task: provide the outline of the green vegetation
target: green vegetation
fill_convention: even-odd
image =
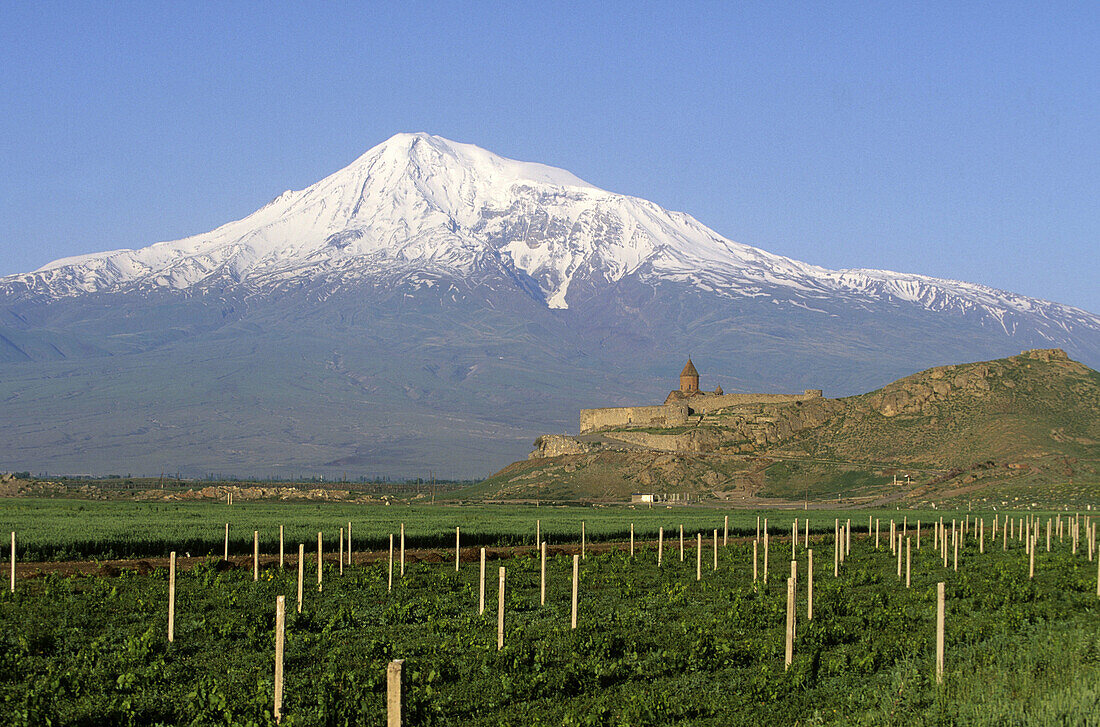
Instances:
[[[548,602],[539,605],[539,560],[524,554],[490,565],[485,614],[477,614],[478,564],[417,562],[387,591],[385,565],[326,567],[323,592],[316,591],[315,560],[307,560],[304,613],[295,612],[295,569],[265,569],[256,583],[249,570],[223,570],[214,560],[178,576],[175,643],[166,642],[167,573],[161,568],[146,576],[65,578],[55,575],[19,581],[17,594],[0,593],[0,701],[7,724],[271,725],[275,596],[287,595],[285,725],[379,724],[383,721],[386,662],[406,658],[405,702],[410,725],[1085,724],[1100,712],[1100,602],[1096,594],[1097,564],[1055,540],[1052,554],[1040,548],[1032,581],[1021,542],[979,550],[972,538],[963,539],[958,572],[943,566],[927,535],[914,555],[912,588],[896,577],[896,557],[858,534],[838,579],[832,576],[832,526],[828,535],[815,536],[814,619],[806,621],[806,552],[799,547],[799,619],[793,666],[783,670],[784,620],[791,543],[772,540],[770,583],[752,582],[752,543],[741,541],[719,549],[719,569],[712,572],[712,543],[704,539],[702,581],[695,581],[694,536],[682,563],[676,542],[667,541],[661,569],[653,547],[642,547],[633,560],[625,552],[591,555],[582,563],[579,629],[569,630],[571,555],[560,547],[548,563]],[[934,684],[935,582],[947,582],[947,646],[945,684]],[[436,524],[426,524],[427,509],[391,508],[412,535],[459,521],[462,511],[442,509]],[[505,647],[496,650],[496,565],[507,566]],[[642,519],[649,511],[616,510],[603,519],[588,510],[585,523],[612,533],[622,517]],[[689,532],[722,528],[718,512],[700,511]],[[772,518],[772,533],[789,532],[792,513]],[[674,523],[696,515],[685,509],[659,514]],[[755,514],[739,513],[738,526],[755,525]],[[532,509],[512,509],[529,527]],[[854,524],[866,521],[867,513],[850,513]],[[326,519],[344,511],[324,506]]]

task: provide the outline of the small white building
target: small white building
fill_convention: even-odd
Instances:
[[[655,495],[648,493],[633,493],[631,496],[631,503],[652,503],[656,501]]]

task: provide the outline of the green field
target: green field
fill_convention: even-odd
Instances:
[[[296,614],[296,566],[265,568],[255,583],[250,568],[224,569],[215,558],[178,576],[174,643],[166,642],[168,574],[162,567],[147,575],[65,577],[54,574],[18,581],[16,594],[0,593],[0,700],[7,724],[272,725],[275,596],[287,596],[285,720],[286,725],[380,724],[385,717],[385,664],[404,658],[407,725],[1086,724],[1100,712],[1100,609],[1097,562],[1054,535],[1050,554],[1041,538],[1032,581],[1022,541],[990,542],[992,518],[986,514],[986,553],[969,536],[961,542],[958,571],[944,566],[925,524],[921,550],[913,549],[912,588],[906,588],[884,537],[897,511],[877,511],[883,537],[879,550],[865,533],[867,513],[844,513],[860,526],[838,578],[833,577],[832,513],[809,513],[828,533],[811,536],[815,567],[813,620],[806,620],[806,543],[798,546],[798,622],[792,667],[784,670],[784,628],[791,543],[777,538],[800,513],[771,513],[770,583],[752,580],[752,537],[718,548],[718,570],[713,570],[713,540],[704,539],[701,580],[697,581],[694,536],[681,562],[677,538],[669,538],[660,569],[652,546],[586,557],[581,564],[578,630],[569,629],[572,545],[550,547],[547,604],[539,605],[539,561],[528,547],[488,566],[486,613],[478,615],[478,565],[445,557],[411,564],[387,592],[387,563],[336,567],[335,556],[325,564],[324,592],[317,592],[315,557],[306,558],[303,613]],[[554,542],[565,543],[574,524],[612,538],[635,521],[637,533],[661,526],[713,533],[725,513],[701,510],[417,508],[395,507],[358,511],[362,529],[380,534],[404,520],[410,537],[453,539],[452,522],[467,522],[486,539],[521,541],[537,516]],[[230,507],[90,503],[91,512],[77,504],[46,501],[3,515],[14,523],[69,523],[80,515],[92,528],[134,526],[135,516],[154,529],[187,513],[196,528],[221,513],[282,518],[315,538],[317,522],[345,521],[356,509],[329,505],[236,504]],[[947,583],[946,673],[942,686],[933,680],[936,582]],[[497,571],[507,567],[505,647],[496,650]],[[732,512],[731,532],[755,535],[756,513]],[[133,549],[116,530],[118,550]],[[70,535],[54,527],[54,543]]]
[[[230,554],[251,555],[253,530],[259,532],[261,552],[277,553],[279,525],[283,525],[287,550],[298,543],[315,544],[318,530],[334,550],[341,528],[351,521],[355,551],[386,549],[389,535],[405,523],[408,548],[454,547],[454,527],[461,527],[463,545],[534,545],[536,520],[549,543],[579,543],[582,520],[587,538],[593,541],[625,541],[633,522],[637,538],[656,540],[662,526],[667,536],[683,525],[687,533],[721,531],[728,516],[731,537],[756,536],[757,518],[768,518],[775,533],[781,521],[788,535],[793,517],[809,517],[813,533],[832,533],[835,519],[852,519],[855,530],[866,532],[868,517],[929,522],[940,517],[964,519],[967,510],[870,510],[755,511],[688,507],[667,508],[663,506],[612,507],[484,505],[462,506],[392,505],[255,501],[226,504],[203,502],[165,503],[17,498],[0,501],[0,533],[17,532],[19,558],[24,561],[145,557],[166,557],[171,550],[196,556],[223,554],[225,522],[230,522]]]

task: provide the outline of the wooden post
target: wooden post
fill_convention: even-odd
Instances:
[[[877,551],[880,548],[879,533],[879,521],[877,518],[875,521],[875,547]]]
[[[169,589],[168,604],[168,625],[167,634],[169,643],[174,641],[175,594],[176,576],[176,551],[171,551],[170,556]]]
[[[254,531],[254,546],[253,551],[254,569],[254,582],[258,580],[258,557],[259,553],[258,540],[258,531]]]
[[[279,564],[280,570],[284,569],[285,556],[284,553],[284,526],[280,524],[279,531]]]
[[[797,603],[797,561],[791,560],[790,575],[789,577],[795,586],[795,605],[794,614],[792,618],[792,637],[796,638],[797,634],[797,611],[796,607]]]
[[[728,515],[724,515],[723,540],[723,547],[726,547],[728,544]]]
[[[304,544],[299,543],[298,564],[297,591],[297,612],[302,613],[303,593],[304,567]]]
[[[839,565],[840,543],[839,528],[837,523],[834,535],[834,578],[838,577],[839,573]]]
[[[581,527],[581,557],[586,559],[586,542],[585,521],[582,520]]]
[[[540,543],[541,557],[540,580],[540,605],[545,605],[546,595],[546,542]]]
[[[659,527],[659,541],[657,559],[657,564],[659,568],[662,567],[663,553],[663,527]]]
[[[789,669],[793,661],[794,616],[795,602],[795,597],[794,592],[795,586],[793,578],[787,578],[787,605],[785,639],[785,670]]]
[[[713,570],[716,571],[718,570],[718,549],[717,528],[713,532]]]
[[[403,702],[402,697],[402,676],[404,660],[394,660],[387,665],[387,727],[401,727],[402,723]]]
[[[805,547],[809,548],[809,533],[810,527],[809,522],[809,518],[807,517],[804,522],[804,535],[803,542]]]
[[[697,581],[701,580],[701,533],[697,533]]]
[[[630,557],[633,558],[634,556],[634,524],[635,523],[631,522],[630,527]]]
[[[571,609],[571,629],[575,630],[577,628],[578,612],[579,569],[579,559],[577,555],[574,555],[573,560],[572,600]]]
[[[906,537],[906,588],[910,588],[911,582],[911,547],[910,538]]]
[[[455,558],[455,569],[456,573],[459,572],[460,566],[460,527],[456,525]]]
[[[758,541],[760,540],[761,528],[761,519],[759,515],[757,517],[756,529],[756,533],[755,540]]]
[[[228,562],[229,540],[229,525],[228,521],[225,525],[224,548],[224,552],[223,559]]]
[[[813,550],[808,548],[807,553],[808,562],[807,565],[807,620],[811,622],[813,615]]]
[[[851,522],[850,518],[846,521],[845,534],[845,555],[850,555],[851,543]]]
[[[400,575],[403,577],[405,573],[405,532],[404,523],[400,523]]]
[[[285,595],[279,595],[276,600],[275,647],[274,709],[274,717],[277,723],[281,723],[284,682],[284,642],[285,620]]]
[[[504,614],[505,600],[505,576],[506,570],[503,565],[499,569],[498,611],[497,638],[498,651],[503,648],[504,640],[504,630],[505,618]]]
[[[535,541],[536,547],[540,547],[542,541],[541,538],[541,523],[540,519],[536,519],[536,539]]]
[[[344,529],[342,526],[339,531],[338,554],[339,565],[338,568],[338,574],[342,576],[344,567]]]
[[[347,529],[347,565],[352,565],[352,522],[348,520]]]
[[[755,540],[753,543],[753,577],[754,585],[758,578],[758,544]]]
[[[483,546],[480,551],[479,606],[479,615],[483,614],[485,610],[486,576],[486,550]]]
[[[921,523],[920,519],[917,520],[916,535],[916,548],[919,552],[921,545]]]
[[[1051,549],[1051,526],[1052,524],[1051,519],[1048,518],[1046,530],[1046,551],[1049,553]]]
[[[394,536],[391,532],[389,535],[389,550],[388,573],[388,592],[392,592],[394,565]]]
[[[791,553],[792,560],[796,557],[797,553],[798,533],[798,524],[796,517],[792,525],[792,555]]]
[[[896,544],[895,548],[897,556],[897,576],[900,581],[902,574],[902,534],[899,530],[896,537]]]
[[[958,551],[959,539],[956,535],[953,539],[953,570],[957,572],[958,568]]]
[[[685,559],[684,550],[684,529],[682,523],[680,526],[680,559],[682,563]]]
[[[1029,554],[1029,579],[1034,579],[1035,563],[1035,548],[1031,546]]]
[[[11,547],[10,570],[10,589],[11,593],[15,594],[16,574],[16,535],[15,531],[11,531]]]
[[[768,579],[769,561],[769,542],[770,540],[766,528],[765,528],[763,541],[764,543],[763,570],[763,581],[766,585]]]
[[[945,627],[945,583],[940,581],[937,585],[937,609],[936,632],[936,684],[942,684],[943,680],[944,665]]]
[[[322,537],[322,532],[318,531],[317,548],[317,586],[318,592],[322,592],[323,564]]]
[[[979,526],[979,552],[984,555],[984,517],[980,519]]]

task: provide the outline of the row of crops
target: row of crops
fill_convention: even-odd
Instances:
[[[833,577],[834,518],[812,512],[810,546],[815,552],[814,615],[806,621],[806,583],[797,588],[798,627],[791,667],[783,668],[791,514],[770,516],[772,579],[752,578],[757,513],[730,513],[730,544],[719,547],[718,568],[712,568],[713,532],[725,529],[724,512],[639,511],[563,513],[561,522],[539,508],[539,528],[550,540],[546,603],[540,598],[541,564],[535,548],[522,545],[492,556],[487,608],[479,614],[480,567],[473,544],[456,573],[453,556],[454,527],[469,515],[452,508],[415,521],[416,510],[401,509],[397,519],[357,520],[367,542],[405,527],[411,541],[438,528],[439,554],[410,561],[389,590],[388,562],[339,566],[333,551],[324,563],[324,590],[317,591],[314,555],[303,561],[306,583],[301,614],[290,605],[285,618],[283,725],[381,724],[386,715],[386,664],[403,658],[405,725],[523,725],[1085,723],[1100,711],[1100,627],[1097,555],[1090,557],[1083,537],[1075,554],[1065,526],[1054,530],[1050,552],[1040,540],[1033,579],[1023,539],[991,541],[993,515],[985,513],[985,552],[980,552],[973,521],[960,546],[957,570],[933,549],[926,517],[923,548],[911,550],[911,586],[897,576],[897,558],[887,544],[888,520],[914,528],[915,513],[874,512],[883,532],[878,549],[866,528],[868,513],[844,513],[854,523],[851,551]],[[21,580],[15,594],[0,595],[0,703],[12,724],[273,724],[275,598],[297,599],[297,547],[283,568],[268,562],[255,582],[251,567],[229,568],[216,556],[177,574],[173,643],[166,639],[168,572],[72,578],[53,575]],[[578,628],[570,629],[572,565],[581,518],[593,538],[628,532],[632,521],[639,539],[633,558],[626,550],[588,555],[580,564]],[[946,666],[943,685],[935,684],[935,607],[937,582],[946,583]],[[496,570],[506,567],[504,646],[497,650]],[[517,519],[516,531],[501,534],[533,543],[533,510],[507,513]],[[653,543],[641,541],[653,526],[669,532],[660,566]],[[697,580],[696,532],[704,532],[701,579]],[[211,535],[211,549],[220,552],[225,518]],[[804,575],[808,556],[804,541],[793,552]],[[239,517],[235,519],[249,536],[261,522]],[[682,521],[688,534],[682,561],[677,536]],[[300,526],[314,541],[318,527],[313,520]]]

